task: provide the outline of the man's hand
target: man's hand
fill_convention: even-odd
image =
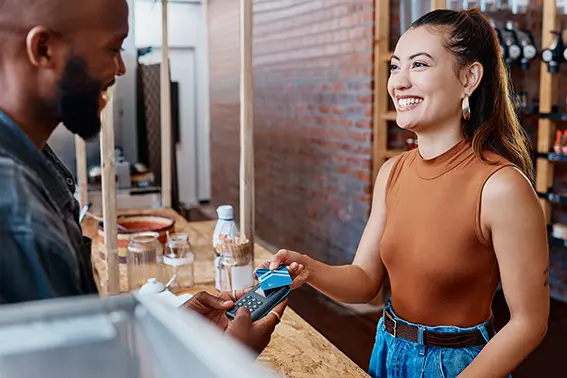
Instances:
[[[195,295],[183,305],[185,308],[198,313],[216,325],[223,331],[227,328],[228,323],[228,319],[225,314],[226,311],[233,307],[235,299],[231,297],[229,293],[223,293],[216,296],[211,295],[205,291],[201,291]]]
[[[285,309],[287,305],[287,298],[273,309],[263,318],[253,323],[251,321],[251,317],[249,309],[242,307],[238,310],[235,317],[227,326],[226,333],[246,345],[259,355],[269,343],[273,332],[276,326],[280,321]]]

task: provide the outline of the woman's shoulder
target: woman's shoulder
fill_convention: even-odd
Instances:
[[[492,151],[484,151],[483,158],[477,157],[482,163],[485,168],[486,175],[484,182],[483,195],[487,197],[491,197],[496,200],[512,195],[516,197],[537,197],[537,196],[529,179],[518,166],[505,157]]]

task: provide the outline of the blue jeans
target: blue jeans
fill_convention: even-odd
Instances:
[[[369,375],[374,378],[454,378],[466,368],[480,352],[485,344],[469,348],[443,348],[423,345],[423,337],[419,337],[421,343],[416,343],[399,337],[395,337],[385,330],[383,316],[378,323],[375,343],[370,360]],[[489,334],[486,327],[488,322],[469,328],[464,328],[452,326],[437,326],[433,327],[414,324],[406,321],[396,316],[388,301],[386,308],[398,324],[403,323],[415,326],[423,330],[447,333],[460,333],[476,329],[480,330],[486,341],[489,342]]]

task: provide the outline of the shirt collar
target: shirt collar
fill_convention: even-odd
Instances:
[[[63,209],[72,199],[75,188],[74,180],[72,175],[65,167],[47,144],[41,153],[19,126],[5,113],[0,110],[0,150],[6,153],[33,171],[37,175],[48,191],[53,200]]]

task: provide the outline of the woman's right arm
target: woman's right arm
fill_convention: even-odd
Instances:
[[[379,170],[375,183],[370,217],[366,225],[353,262],[351,265],[331,266],[313,259],[306,255],[286,250],[279,251],[272,260],[270,268],[274,268],[282,264],[290,266],[290,272],[294,278],[295,287],[305,282],[335,300],[347,303],[366,303],[372,300],[378,293],[383,284],[386,275],[386,271],[381,259],[379,247],[386,221],[386,210],[385,201],[386,185],[393,166],[398,158],[393,158],[386,161]]]

